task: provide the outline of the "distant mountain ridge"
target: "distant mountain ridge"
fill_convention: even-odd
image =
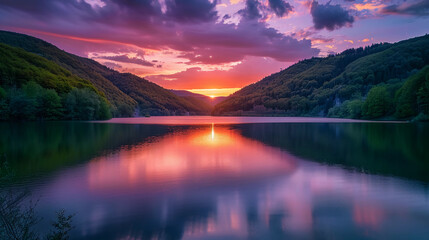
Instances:
[[[79,78],[90,81],[100,93],[102,93],[110,103],[113,111],[114,116],[133,116],[136,112],[143,115],[148,113],[152,115],[172,115],[195,114],[206,114],[210,112],[210,109],[206,109],[204,105],[192,101],[192,100],[179,97],[167,90],[147,80],[128,73],[120,73],[104,66],[93,60],[81,57],[71,54],[59,49],[53,45],[37,38],[22,34],[4,31],[0,31],[0,42],[11,46],[21,48],[29,52],[36,54],[53,62],[66,69]]]
[[[224,101],[216,105],[212,113],[216,115],[278,115],[301,116],[320,116],[373,119],[378,118],[386,118],[407,119],[415,117],[420,114],[427,115],[426,106],[427,102],[426,89],[429,84],[425,66],[429,65],[429,34],[392,44],[387,43],[377,44],[363,48],[349,49],[339,54],[321,58],[314,58],[301,61],[280,72],[271,75],[234,93]],[[403,96],[405,92],[400,89],[406,85],[413,86],[414,93]],[[412,76],[419,76],[421,80],[414,80],[414,85],[406,83],[412,80]],[[403,102],[407,102],[407,108]]]
[[[177,90],[171,89],[169,90],[175,94],[175,95],[186,98],[192,98],[196,100],[202,101],[212,107],[209,108],[213,108],[214,106],[227,98],[223,96],[217,97],[212,98],[205,95],[195,93],[185,90]]]

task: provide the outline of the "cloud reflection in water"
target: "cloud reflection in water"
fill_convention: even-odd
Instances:
[[[42,208],[51,209],[60,206],[78,213],[76,217],[77,228],[73,234],[80,238],[119,239],[177,238],[192,239],[208,238],[212,239],[239,238],[274,239],[294,237],[308,239],[317,236],[347,238],[354,237],[358,238],[375,237],[392,238],[404,232],[422,236],[428,232],[424,226],[429,219],[429,209],[427,198],[422,189],[397,179],[359,173],[298,158],[279,148],[271,147],[251,138],[243,136],[238,128],[215,124],[208,126],[178,127],[164,135],[109,151],[78,167],[70,168],[56,175],[39,189],[48,200],[42,202]]]

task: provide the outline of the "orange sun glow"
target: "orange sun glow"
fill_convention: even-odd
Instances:
[[[193,93],[201,94],[209,97],[213,99],[213,98],[225,96],[228,96],[241,89],[239,88],[221,88],[217,89],[192,89],[186,90]]]

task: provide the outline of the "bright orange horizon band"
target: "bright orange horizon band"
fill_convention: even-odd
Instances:
[[[187,89],[187,91],[194,93],[200,94],[213,98],[217,97],[221,97],[228,96],[241,89],[239,88],[221,88],[217,89]]]

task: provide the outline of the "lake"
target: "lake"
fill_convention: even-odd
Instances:
[[[39,200],[36,211],[43,219],[37,227],[44,231],[57,210],[64,209],[69,213],[74,213],[72,239],[429,239],[429,124],[365,122],[333,119],[295,118],[227,118],[197,117],[152,117],[132,119],[114,119],[104,122],[0,123],[0,153],[8,162],[16,177],[15,187],[30,190],[32,198]]]

